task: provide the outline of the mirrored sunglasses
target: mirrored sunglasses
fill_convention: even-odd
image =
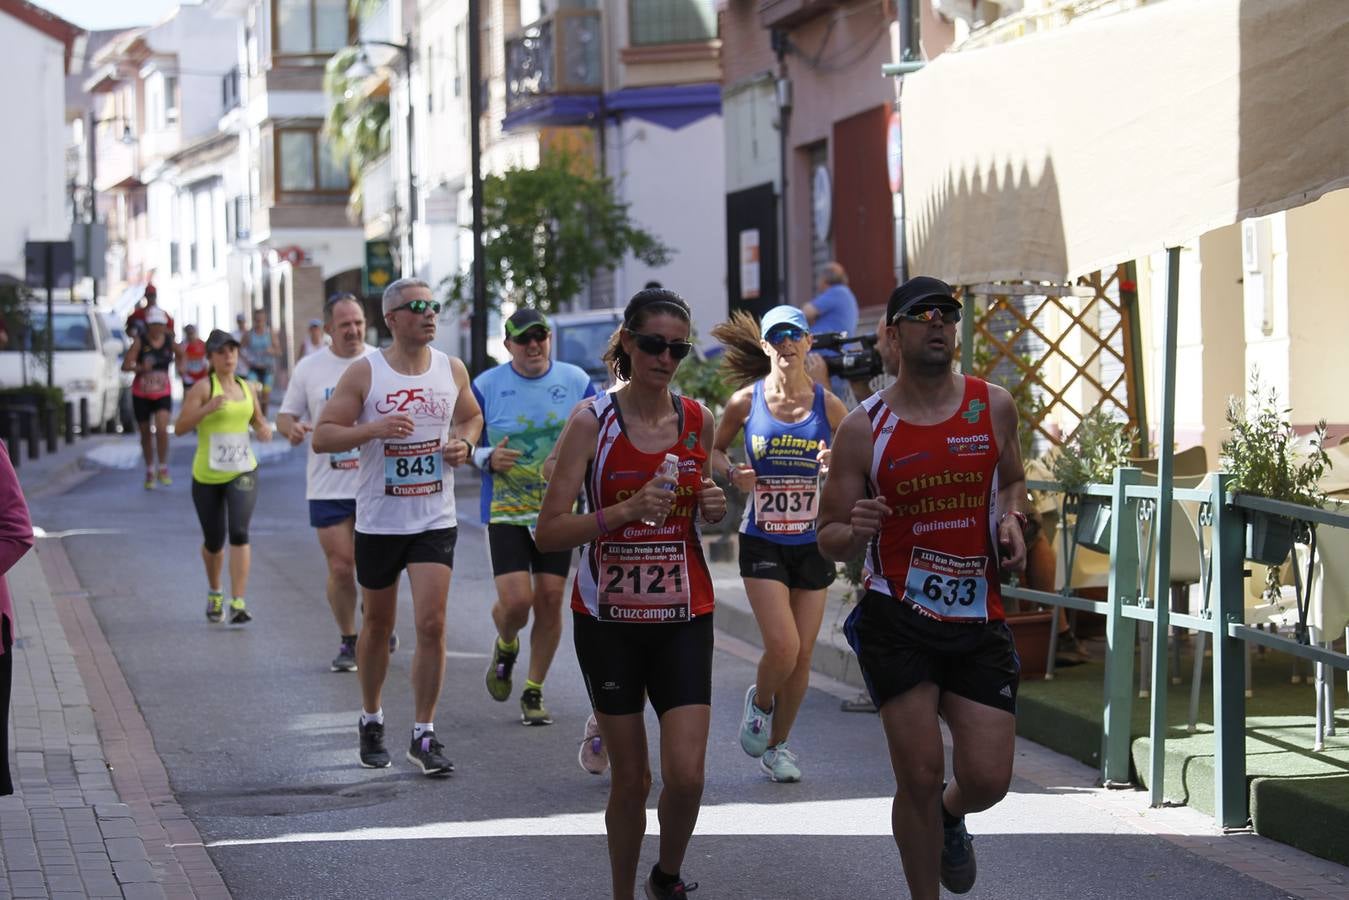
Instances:
[[[428,310],[435,314],[439,314],[442,308],[441,303],[433,300],[421,300],[420,299],[410,301],[394,308],[391,312],[395,312],[405,309],[410,311],[415,314],[420,315],[425,314]]]
[[[693,348],[692,343],[684,340],[668,341],[661,336],[639,333],[629,329],[628,333],[634,337],[639,350],[646,354],[653,356],[659,356],[668,350],[673,359],[680,360],[688,356]]]
[[[934,305],[915,307],[906,312],[897,314],[894,318],[895,322],[904,321],[922,324],[929,324],[939,320],[944,324],[954,324],[959,322],[961,317],[961,309],[947,305]]]
[[[785,326],[772,329],[766,337],[767,341],[772,345],[776,346],[781,344],[786,341],[796,342],[802,340],[806,334],[805,330],[792,326]]]

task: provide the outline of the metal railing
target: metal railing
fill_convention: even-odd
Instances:
[[[1170,571],[1169,562],[1159,559],[1152,528],[1144,527],[1156,513],[1161,494],[1158,486],[1141,484],[1142,472],[1135,468],[1119,468],[1111,485],[1092,484],[1078,494],[1065,495],[1063,509],[1070,514],[1083,497],[1109,500],[1111,508],[1107,600],[1098,601],[1071,593],[1075,539],[1065,513],[1059,523],[1065,554],[1065,585],[1059,593],[1004,586],[1005,597],[1107,616],[1101,775],[1105,785],[1129,783],[1137,624],[1152,625],[1154,652],[1142,664],[1151,666],[1150,784],[1154,805],[1160,804],[1165,771],[1168,624],[1201,632],[1212,641],[1215,819],[1220,827],[1243,827],[1249,823],[1249,796],[1246,778],[1246,643],[1259,644],[1325,666],[1349,671],[1349,655],[1312,644],[1306,624],[1307,605],[1299,598],[1296,637],[1285,637],[1256,629],[1245,622],[1246,528],[1248,513],[1259,512],[1292,518],[1300,542],[1308,547],[1307,579],[1298,578],[1298,592],[1308,592],[1316,554],[1316,534],[1319,527],[1349,528],[1348,514],[1232,493],[1232,475],[1213,473],[1206,488],[1171,490],[1172,503],[1197,504],[1193,523],[1199,537],[1202,607],[1197,614],[1171,612],[1167,597],[1149,597],[1146,580],[1154,558]],[[1061,484],[1032,480],[1029,489],[1063,493]],[[1318,718],[1322,710],[1322,696],[1317,695]],[[1169,575],[1155,583],[1169,585]]]
[[[519,109],[544,96],[578,93],[589,94],[599,93],[603,89],[601,13],[597,10],[562,9],[529,25],[505,41],[506,91],[506,108],[508,113]]]

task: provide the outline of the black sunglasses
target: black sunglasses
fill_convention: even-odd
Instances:
[[[926,306],[916,306],[905,312],[896,314],[892,322],[906,321],[921,324],[930,324],[940,319],[943,324],[954,324],[959,322],[961,317],[961,309],[947,305],[928,305]]]
[[[396,312],[400,310],[406,309],[417,315],[424,315],[428,310],[435,314],[439,314],[441,310],[442,306],[440,302],[432,300],[425,300],[417,299],[405,303],[395,308],[389,312]]]
[[[511,338],[513,342],[521,346],[527,346],[532,343],[542,343],[548,340],[552,334],[548,331],[543,329],[533,328]]]
[[[653,356],[659,356],[668,350],[673,359],[681,360],[688,356],[694,347],[691,342],[684,340],[668,341],[660,336],[640,333],[630,329],[626,329],[635,339],[638,349],[644,353]]]

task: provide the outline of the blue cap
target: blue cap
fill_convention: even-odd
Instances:
[[[800,308],[789,305],[779,305],[769,310],[762,318],[760,324],[760,333],[766,337],[775,326],[784,325],[794,326],[804,331],[809,331],[809,325],[804,313]]]

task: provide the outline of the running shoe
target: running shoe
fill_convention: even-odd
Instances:
[[[648,900],[677,900],[684,897],[699,887],[697,882],[687,884],[681,879],[666,889],[656,886],[650,874],[645,884],[645,895]]]
[[[759,758],[764,754],[767,748],[772,724],[772,713],[763,711],[755,705],[756,695],[756,685],[751,685],[746,692],[741,726],[739,733],[739,740],[742,748],[750,757]]]
[[[166,467],[161,467],[158,472],[157,479],[159,484],[165,486],[171,486],[173,482],[168,470]]]
[[[420,738],[413,737],[406,757],[421,769],[426,776],[449,776],[454,770],[453,764],[444,754],[444,746],[436,738],[434,732],[426,730]]]
[[[357,671],[357,664],[355,656],[355,642],[344,639],[340,642],[338,654],[331,663],[331,671],[336,672],[352,672]]]
[[[498,639],[494,638],[491,662],[486,673],[485,679],[488,692],[493,699],[503,703],[510,697],[512,687],[511,675],[518,655],[518,649],[514,652],[509,652],[502,649]]]
[[[366,768],[383,768],[391,766],[391,758],[384,745],[384,725],[379,722],[372,721],[364,724],[358,722],[360,745],[359,753],[361,765]]]
[[[144,485],[144,490],[154,490],[156,486],[156,483],[154,475],[152,471],[147,471],[145,476]]]
[[[779,783],[795,783],[801,780],[801,771],[797,763],[797,757],[792,751],[788,749],[785,740],[776,745],[768,747],[760,758],[761,769],[769,776],[772,781]]]
[[[536,688],[527,688],[522,692],[520,703],[522,715],[521,720],[522,724],[529,726],[551,725],[553,721],[543,703],[541,690]]]
[[[206,609],[206,617],[208,622],[213,623],[220,623],[223,619],[223,593],[215,591],[209,591]]]
[[[976,860],[971,838],[966,829],[962,816],[955,826],[943,826],[944,834],[940,870],[940,882],[947,890],[955,894],[964,894],[971,890],[976,880]]]
[[[244,625],[252,621],[252,617],[246,609],[245,600],[241,597],[235,597],[230,602],[230,610],[229,625]]]
[[[609,763],[606,749],[603,744],[595,715],[591,713],[586,722],[578,753],[578,761],[583,770],[592,775],[602,775],[608,768]]]

